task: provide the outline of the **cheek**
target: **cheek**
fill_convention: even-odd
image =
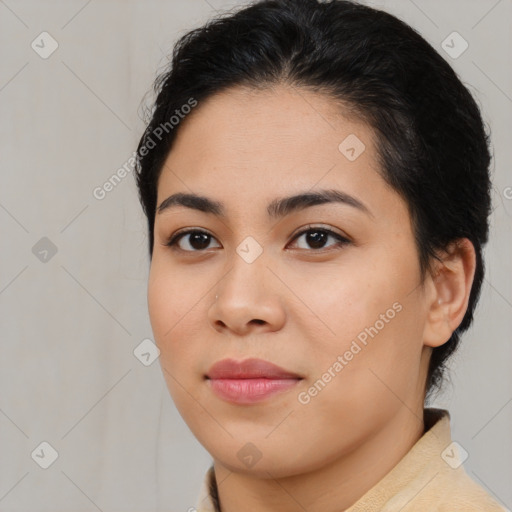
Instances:
[[[188,302],[181,293],[177,294],[178,284],[174,278],[169,277],[171,273],[160,273],[157,266],[152,266],[150,273],[148,287],[148,307],[150,320],[155,342],[160,351],[159,363],[170,394],[176,405],[181,404],[185,398],[180,392],[180,386],[183,382],[184,369],[192,367],[184,362],[187,357],[187,351],[190,347],[183,338],[178,338],[184,334],[180,331],[183,321],[187,318],[183,309],[184,303]]]
[[[150,272],[148,284],[148,306],[150,321],[156,344],[160,350],[160,360],[166,381],[169,377],[169,374],[174,375],[176,370],[175,365],[176,361],[180,359],[180,347],[184,348],[185,344],[175,342],[177,334],[180,330],[182,322],[186,319],[186,307],[190,302],[188,295],[191,291],[182,284],[176,276],[176,272],[165,271],[153,260]],[[189,311],[191,306],[188,306]]]
[[[192,275],[169,266],[159,258],[154,258],[150,270],[148,282],[148,307],[150,319],[154,334],[162,342],[172,337],[175,330],[187,315],[193,312],[194,305],[207,293],[208,287],[204,280],[196,279]]]
[[[212,301],[209,291],[212,286],[206,276],[202,278],[195,273],[180,272],[171,268],[154,259],[150,271],[148,282],[148,307],[150,320],[156,344],[160,350],[160,362],[169,383],[174,387],[176,383],[171,379],[169,382],[169,374],[173,375],[180,381],[191,378],[191,373],[189,369],[196,368],[207,354],[205,347],[208,335],[205,331],[205,316],[208,305],[204,301]]]
[[[171,329],[176,320],[177,313],[175,310],[176,298],[175,285],[169,275],[159,271],[159,266],[153,261],[150,272],[148,284],[148,308],[150,320],[154,335],[158,344],[162,343],[164,335]]]
[[[423,312],[421,298],[418,293],[412,293],[419,283],[419,273],[416,254],[413,246],[398,246],[392,251],[384,243],[370,250],[358,253],[357,258],[346,258],[341,265],[325,266],[317,271],[314,278],[307,281],[296,279],[296,294],[303,299],[311,313],[300,319],[301,329],[314,339],[313,353],[317,372],[326,371],[336,360],[339,355],[346,355],[353,372],[359,367],[368,374],[370,367],[381,368],[387,377],[393,379],[397,369],[397,362],[407,363],[412,371],[421,353]],[[364,375],[366,381],[369,375]]]

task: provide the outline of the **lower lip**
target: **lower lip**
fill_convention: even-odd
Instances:
[[[251,379],[208,379],[213,392],[223,399],[230,402],[240,404],[250,404],[262,401],[273,395],[290,389],[296,385],[300,379],[279,379],[257,378]]]

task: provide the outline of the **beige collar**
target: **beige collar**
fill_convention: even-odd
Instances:
[[[450,413],[445,409],[424,408],[425,433],[391,471],[369,490],[353,505],[344,512],[413,512],[432,511],[436,505],[446,506],[451,504],[458,510],[506,511],[479,486],[467,476],[462,465],[465,455],[465,450],[456,443],[452,443],[450,425]],[[220,512],[216,504],[217,490],[213,464],[207,472],[200,491],[196,512]],[[467,508],[460,506],[467,502]]]

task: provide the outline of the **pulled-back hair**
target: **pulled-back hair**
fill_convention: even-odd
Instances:
[[[468,238],[476,250],[476,269],[467,310],[461,323],[446,343],[433,349],[426,384],[426,398],[442,385],[446,361],[458,346],[461,334],[470,327],[484,276],[482,249],[488,238],[488,217],[491,211],[488,138],[477,104],[449,64],[411,27],[388,13],[345,0],[322,2],[315,0],[263,0],[210,20],[207,24],[182,36],[175,46],[170,66],[156,78],[154,89],[157,95],[149,123],[139,143],[136,162],[137,182],[141,203],[148,221],[150,259],[153,250],[158,178],[180,125],[169,128],[169,119],[193,98],[198,104],[215,94],[238,85],[259,89],[285,84],[327,95],[344,107],[346,112],[369,124],[375,132],[382,178],[406,201],[413,224],[421,271],[422,283],[440,251],[462,238]]]

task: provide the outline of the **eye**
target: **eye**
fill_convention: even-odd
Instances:
[[[172,235],[168,241],[163,245],[186,252],[202,252],[207,249],[211,241],[214,237],[206,231],[195,229],[178,232]],[[348,239],[330,229],[318,227],[308,226],[308,228],[301,231],[292,238],[292,243],[304,236],[305,242],[314,250],[318,252],[324,248],[327,241],[331,237],[339,242],[330,245],[339,247],[351,243]],[[180,243],[182,239],[187,241],[188,248],[184,248]],[[308,247],[298,247],[301,249],[308,249]]]
[[[339,246],[343,246],[351,242],[348,239],[330,229],[318,227],[308,226],[308,228],[299,232],[292,240],[292,242],[304,236],[304,242],[317,251],[325,248],[326,241],[330,238],[335,238],[338,242],[326,247]],[[301,249],[308,249],[308,247],[298,247]]]
[[[200,252],[208,247],[210,240],[214,238],[213,236],[206,232],[201,230],[186,230],[173,235],[165,244],[167,247],[177,248],[186,252]],[[181,243],[181,239],[186,239],[188,236],[188,246],[193,248],[192,250],[178,246],[180,241]]]

